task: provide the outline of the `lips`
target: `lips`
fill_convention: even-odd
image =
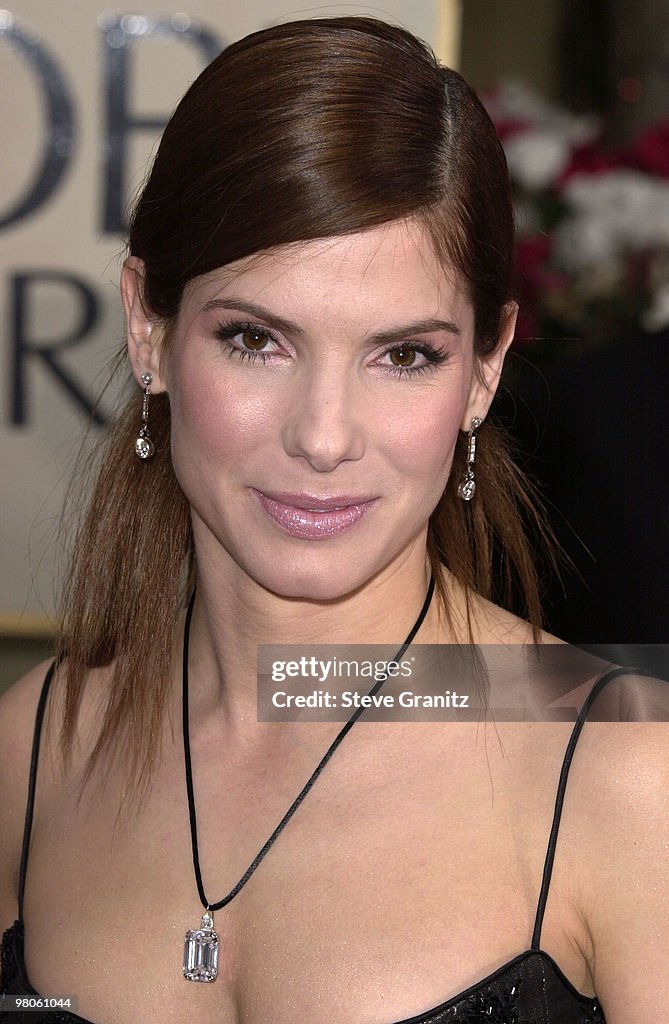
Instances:
[[[330,538],[354,526],[364,518],[376,502],[377,498],[348,495],[316,495],[305,492],[294,493],[280,492],[265,493],[252,488],[262,508],[277,526],[285,532],[296,537],[313,540]]]

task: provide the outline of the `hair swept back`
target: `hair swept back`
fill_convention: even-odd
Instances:
[[[189,88],[166,127],[151,170],[130,219],[129,252],[145,261],[144,303],[154,317],[168,326],[177,314],[184,287],[193,278],[238,259],[288,243],[360,231],[399,218],[416,218],[427,227],[439,257],[456,269],[469,290],[475,314],[475,347],[479,356],[493,351],[510,301],[514,235],[509,183],[503,151],[484,107],[459,74],[440,65],[429,47],[404,29],[371,18],[347,17],[295,21],[253,33],[226,48]],[[170,461],[170,408],[166,395],[151,400],[151,428],[157,455],[143,464],[133,454],[133,441],[140,418],[142,396],[138,393],[126,405],[104,443],[99,474],[77,542],[63,605],[59,655],[66,660],[66,686],[61,742],[64,766],[70,758],[82,693],[90,668],[113,665],[104,718],[83,781],[102,757],[127,755],[135,795],[147,786],[156,762],[169,683],[175,626],[192,573],[194,554],[188,507]],[[443,562],[465,587],[506,603],[519,592],[537,641],[541,619],[539,584],[525,528],[529,522],[546,542],[550,535],[535,491],[511,459],[505,434],[488,419],[479,430],[476,499],[463,503],[454,491],[465,466],[466,435],[459,436],[450,481],[429,523],[428,551],[444,613],[449,616],[449,600],[438,569]]]

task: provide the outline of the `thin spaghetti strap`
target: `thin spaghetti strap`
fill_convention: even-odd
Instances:
[[[38,761],[42,724],[48,692],[54,673],[57,661],[53,661],[48,670],[43,684],[37,708],[35,721],[29,777],[29,784],[19,876],[18,905],[18,920],[23,923],[23,903],[28,855],[33,817]]]
[[[626,667],[619,667],[606,673],[593,685],[578,714],[566,750],[558,783],[555,807],[543,872],[531,945],[532,950],[540,950],[541,931],[551,878],[561,816],[570,767],[577,742],[592,704],[607,683],[621,675],[632,673],[639,675],[651,675],[646,670]]]

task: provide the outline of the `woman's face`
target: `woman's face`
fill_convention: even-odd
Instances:
[[[428,519],[446,486],[459,429],[468,429],[472,415],[485,416],[491,396],[474,376],[473,311],[463,288],[440,268],[424,230],[412,222],[398,221],[356,234],[283,247],[259,259],[251,257],[196,279],[188,285],[160,372],[156,338],[130,346],[136,376],[148,367],[154,374],[153,390],[168,389],[172,416],[172,457],[177,478],[192,508],[199,565],[228,573],[240,572],[278,595],[325,600],[349,593],[380,572],[393,572],[412,562],[424,566]],[[494,389],[507,341],[499,352],[482,365]]]

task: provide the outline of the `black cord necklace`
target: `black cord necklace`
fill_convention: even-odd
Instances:
[[[199,928],[187,931],[184,946],[183,973],[187,980],[209,982],[215,981],[218,973],[218,961],[219,939],[214,929],[213,913],[227,905],[243,887],[264,858],[278,836],[306,796],[326,764],[364,710],[363,706],[358,707],[338,733],[314,771],[273,832],[239,881],[224,898],[213,904],[208,903],[204,892],[199,861],[196,818],[189,735],[188,686],[188,668],[190,628],[195,599],[195,590],[189,602],[184,629],[182,683],[182,714],[184,751],[194,873],[201,903],[205,909]],[[426,597],[418,617],[393,661],[399,661],[412,642],[428,611],[434,591],[434,579],[431,575]],[[387,674],[376,681],[369,693],[374,696],[387,678]]]

